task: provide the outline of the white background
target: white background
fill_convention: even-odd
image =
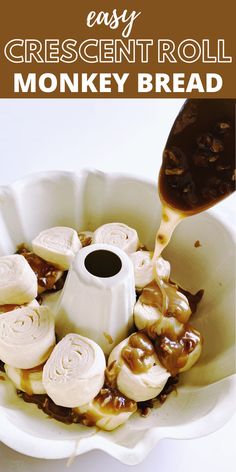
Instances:
[[[0,100],[0,184],[7,184],[26,174],[42,170],[75,170],[86,167],[95,167],[101,170],[125,172],[156,179],[161,160],[162,151],[174,119],[183,101],[178,99],[105,100],[34,100]],[[236,416],[220,430],[207,437],[186,441],[162,440],[143,463],[135,467],[136,472],[156,472],[160,471],[171,472],[197,472],[202,471],[233,472],[235,463]],[[66,461],[44,461],[23,456],[0,444],[0,472],[66,472]],[[123,465],[101,452],[95,451],[76,458],[69,470],[73,472],[81,470],[89,472],[109,470],[123,472],[130,470],[130,467]],[[232,197],[228,201],[228,205],[232,205]]]

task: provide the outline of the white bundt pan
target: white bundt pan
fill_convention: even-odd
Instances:
[[[104,432],[78,425],[67,426],[49,418],[34,405],[27,404],[18,398],[13,387],[6,381],[0,381],[0,440],[15,450],[33,457],[52,459],[71,457],[95,449],[100,449],[127,464],[139,464],[161,438],[194,438],[208,434],[220,427],[232,416],[235,404],[236,384],[234,369],[234,251],[236,229],[233,216],[225,210],[229,207],[221,204],[214,210],[186,219],[177,229],[165,255],[171,262],[172,278],[184,287],[194,292],[201,288],[205,289],[204,298],[192,320],[193,325],[199,328],[204,337],[203,355],[192,370],[182,375],[177,394],[173,393],[161,407],[154,410],[149,417],[143,418],[137,413],[123,426],[112,432]],[[157,196],[156,184],[127,175],[107,174],[96,171],[83,171],[77,174],[62,172],[47,172],[27,177],[9,186],[0,188],[0,255],[13,253],[19,243],[31,241],[36,234],[45,228],[62,225],[70,226],[78,230],[88,229],[93,230],[105,222],[120,221],[136,228],[142,242],[149,248],[153,247],[155,233],[160,219],[160,203]],[[200,240],[201,247],[195,248],[193,243]]]

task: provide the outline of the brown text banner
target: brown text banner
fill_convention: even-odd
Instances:
[[[36,2],[26,0],[21,1],[1,2],[0,59],[0,98],[7,98],[181,98],[185,97],[202,98],[235,98],[235,53],[233,2],[227,2],[219,8],[214,0],[191,2],[185,0],[164,2],[145,0],[108,1],[102,0],[84,1],[72,0],[65,2],[55,0]]]

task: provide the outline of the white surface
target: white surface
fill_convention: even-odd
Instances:
[[[96,167],[102,170],[129,172],[148,177],[155,178],[161,158],[161,153],[174,118],[183,100],[47,100],[0,100],[0,161],[1,165],[0,184],[6,184],[24,175],[38,170],[57,169],[76,170],[83,167]],[[176,470],[196,472],[200,469],[230,472],[234,470],[233,462],[234,450],[233,437],[235,437],[236,421],[235,416],[224,428],[208,437],[190,441],[178,441],[162,440],[142,465],[136,466],[136,470],[144,471],[161,470],[169,471]],[[0,470],[8,472],[15,471],[62,471],[66,470],[65,461],[43,461],[27,458],[11,451],[1,444],[0,453]],[[112,468],[123,472],[129,468],[100,453],[94,452],[77,458],[71,470],[78,470],[82,467],[91,471],[95,463],[97,471]],[[227,205],[231,206],[232,199],[229,199]]]

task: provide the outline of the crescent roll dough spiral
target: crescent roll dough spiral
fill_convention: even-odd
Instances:
[[[153,253],[149,251],[142,251],[140,250],[130,254],[130,258],[133,264],[134,270],[135,281],[135,285],[138,289],[144,287],[154,280]],[[159,279],[167,281],[170,275],[170,266],[169,262],[165,260],[161,257],[159,257],[156,262],[156,273]]]
[[[166,260],[163,257],[159,256],[156,261],[156,273],[157,275],[160,280],[168,281],[170,276],[170,263]]]
[[[187,322],[191,314],[191,311],[189,303],[187,298],[184,294],[179,291],[177,287],[172,284],[168,283],[164,284],[164,289],[166,293],[168,300],[168,309],[169,313],[171,313],[177,318],[179,322],[183,323]]]
[[[24,369],[29,369],[37,366],[43,363],[48,357],[55,343],[54,318],[48,308],[43,306],[35,308],[27,307],[13,310],[0,316],[0,359],[5,363],[17,368]]]
[[[0,305],[11,304],[20,305],[32,301],[37,295],[37,278],[30,266],[23,256],[15,254],[7,256],[0,257]]]
[[[180,336],[184,330],[184,324],[180,323],[175,317],[171,316],[164,316],[161,311],[158,307],[144,304],[139,300],[135,303],[134,312],[134,321],[136,326],[139,330],[146,329],[148,330],[149,334],[158,335],[166,334],[170,339],[174,339]]]
[[[148,251],[142,251],[140,250],[130,254],[130,258],[133,264],[135,281],[135,286],[138,288],[142,288],[153,280],[153,272],[152,253]]]
[[[170,375],[167,371],[161,364],[158,359],[157,355],[154,351],[149,357],[150,366],[148,370],[138,373],[134,372],[124,361],[122,357],[123,349],[127,347],[133,334],[131,336],[120,343],[114,348],[109,357],[108,362],[108,367],[114,362],[118,362],[118,372],[116,380],[118,389],[129,398],[137,402],[144,401],[154,398],[162,391]],[[137,356],[141,350],[136,350]]]
[[[32,243],[34,253],[47,261],[64,270],[68,270],[73,259],[78,251],[82,246],[77,233],[74,229],[67,227],[55,227],[44,230],[32,241]]]
[[[99,345],[87,338],[76,334],[68,334],[57,344],[45,365],[43,371],[43,384],[47,393],[57,405],[68,407],[78,407],[89,402],[98,394],[104,382],[104,374],[106,366],[105,357],[103,352]]]
[[[176,318],[180,323],[186,323],[191,315],[191,309],[187,297],[183,293],[179,291],[177,286],[171,283],[160,280],[159,286],[156,282],[152,282],[146,286],[144,288],[139,299],[142,304],[157,307],[158,311],[164,315],[172,316]]]
[[[101,226],[94,232],[93,236],[92,243],[103,243],[112,245],[118,247],[124,251],[128,254],[132,253],[136,251],[139,245],[139,241],[138,236],[136,230],[122,223],[109,223]]]

